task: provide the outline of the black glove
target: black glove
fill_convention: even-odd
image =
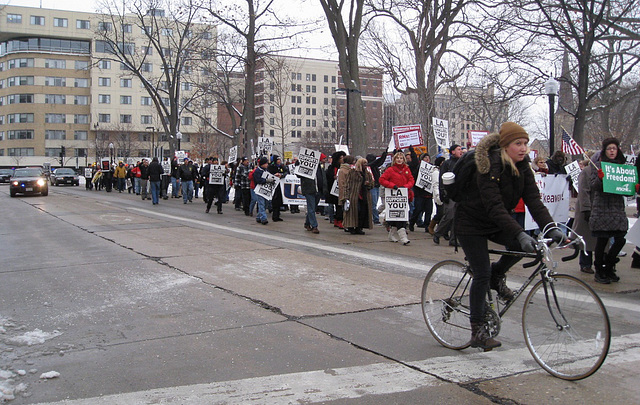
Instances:
[[[537,241],[532,237],[526,233],[527,232],[522,231],[516,237],[521,247],[525,252],[530,253],[535,253],[537,250]]]
[[[590,220],[591,211],[584,211],[583,214],[584,217],[587,222]]]
[[[393,187],[394,190],[397,190],[398,188],[397,184],[396,186],[395,184]]]
[[[545,236],[552,239],[555,243],[559,245],[563,243],[568,239],[566,235],[560,230],[556,228],[555,228],[551,230],[545,235]]]

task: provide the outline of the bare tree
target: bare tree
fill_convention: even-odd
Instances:
[[[182,82],[186,67],[204,59],[212,57],[214,48],[213,33],[208,25],[199,23],[199,0],[134,0],[120,5],[118,0],[105,0],[97,34],[96,51],[105,55],[101,58],[121,63],[126,72],[138,78],[151,98],[165,132],[170,135],[169,144],[172,155],[177,144],[176,136],[180,125],[180,112],[184,107],[181,100]],[[160,65],[160,72],[153,72],[154,66],[158,61]]]
[[[367,153],[368,145],[366,126],[365,113],[360,90],[359,63],[359,43],[363,30],[364,5],[366,0],[351,0],[347,1],[341,0],[319,0],[326,15],[327,22],[338,52],[339,66],[345,92],[349,102],[348,122],[352,153],[364,155]]]

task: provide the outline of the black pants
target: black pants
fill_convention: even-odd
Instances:
[[[490,287],[490,283],[492,272],[492,268],[488,252],[488,240],[503,245],[509,250],[518,251],[522,251],[518,241],[512,236],[502,232],[491,235],[466,235],[458,234],[457,239],[463,250],[469,263],[473,276],[470,292],[470,319],[472,323],[483,323],[485,308],[486,297]],[[494,276],[502,276],[515,264],[520,260],[520,258],[511,256],[501,256],[498,262],[493,266]]]
[[[241,189],[241,200],[243,208],[245,215],[250,215],[251,191],[250,187],[246,189]]]
[[[280,187],[281,186],[278,186],[275,191],[272,200],[272,208],[273,212],[272,215],[272,219],[275,220],[280,218],[280,211],[282,207],[283,203],[282,194]]]
[[[424,222],[428,224],[431,220],[431,217],[433,209],[433,199],[430,197],[421,196],[414,199],[414,207],[413,214],[410,219],[410,224],[413,225],[420,222],[420,218],[424,213]]]
[[[594,264],[596,268],[596,271],[600,271],[601,266],[608,265],[613,267],[618,254],[624,246],[626,242],[625,236],[613,236],[614,242],[605,256],[605,250],[608,244],[610,237],[597,237],[594,253]]]

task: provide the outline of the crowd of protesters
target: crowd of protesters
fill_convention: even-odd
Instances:
[[[439,244],[443,238],[452,246],[458,246],[453,226],[457,204],[442,191],[442,175],[453,170],[456,163],[467,151],[463,145],[451,144],[448,157],[441,155],[432,160],[430,155],[412,147],[404,150],[384,151],[378,156],[369,153],[365,158],[335,151],[331,156],[321,154],[320,163],[312,177],[299,176],[300,184],[298,191],[305,199],[307,209],[303,228],[314,234],[320,233],[317,216],[324,216],[334,227],[354,235],[361,235],[376,225],[386,226],[389,241],[409,245],[409,234],[420,228],[429,233],[434,243]],[[119,162],[106,171],[95,165],[87,182],[87,189],[133,193],[158,205],[160,199],[181,198],[184,204],[192,203],[201,194],[208,214],[214,203],[218,214],[222,214],[224,204],[230,201],[236,211],[241,211],[261,224],[283,221],[281,212],[299,213],[298,205],[284,205],[279,184],[270,201],[253,191],[258,184],[272,182],[294,173],[296,159],[285,162],[279,155],[268,155],[252,160],[244,156],[231,164],[216,157],[206,158],[201,166],[187,157],[180,161],[175,157],[163,167],[157,158],[140,160],[134,166]],[[580,255],[580,271],[594,275],[596,282],[609,283],[618,281],[615,266],[624,243],[628,225],[623,197],[603,192],[601,162],[625,163],[618,139],[608,138],[603,141],[602,150],[590,154],[590,160],[580,161],[579,190],[574,222],[577,232],[585,237],[588,251],[593,253]],[[387,221],[381,216],[384,196],[383,188],[407,188],[409,192],[410,211],[408,221]],[[567,155],[558,150],[547,160],[537,156],[529,165],[534,172],[546,174],[566,174]],[[433,188],[429,192],[415,185],[422,161],[435,165]],[[224,184],[208,184],[212,165],[221,165],[224,169]],[[520,227],[524,228],[524,204],[521,200],[511,213]],[[632,267],[640,268],[640,248],[633,255]],[[338,192],[332,194],[336,181]]]

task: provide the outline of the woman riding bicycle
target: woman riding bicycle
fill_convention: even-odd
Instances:
[[[471,347],[478,347],[488,350],[501,346],[500,342],[490,336],[485,326],[484,318],[486,298],[489,288],[496,290],[500,298],[507,301],[513,297],[513,293],[506,285],[506,273],[520,258],[503,255],[497,263],[490,263],[488,251],[488,240],[505,246],[508,250],[536,252],[536,240],[527,234],[511,214],[521,197],[534,219],[541,229],[553,220],[546,207],[542,204],[538,188],[535,182],[534,173],[529,164],[528,149],[529,134],[519,125],[512,122],[506,122],[501,125],[499,133],[487,135],[478,144],[475,151],[475,162],[477,169],[474,173],[463,199],[457,205],[455,216],[455,234],[466,256],[473,274],[473,279],[470,291],[470,319],[472,332]],[[558,243],[566,239],[562,232],[554,228],[546,235]]]

